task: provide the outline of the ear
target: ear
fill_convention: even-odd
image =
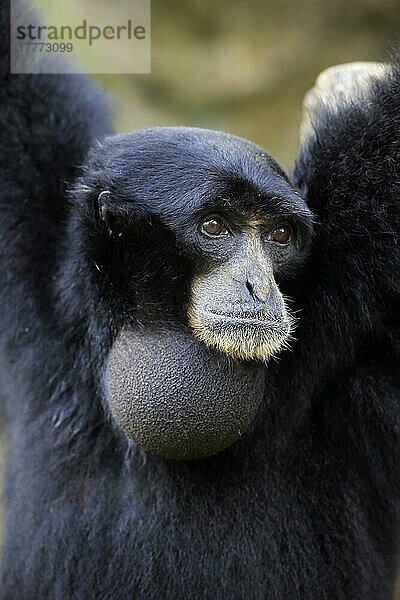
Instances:
[[[107,190],[103,190],[97,197],[96,206],[97,219],[101,227],[106,231],[108,236],[112,239],[117,240],[122,237],[126,215],[126,211],[115,201],[113,199],[111,191]]]

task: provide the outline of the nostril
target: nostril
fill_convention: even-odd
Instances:
[[[254,290],[253,284],[248,280],[246,280],[246,288],[247,288],[249,292],[253,299],[254,298],[256,297]]]

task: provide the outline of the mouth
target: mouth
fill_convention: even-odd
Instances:
[[[240,326],[240,325],[247,326],[264,327],[280,329],[285,325],[284,321],[282,319],[274,318],[264,310],[257,310],[223,311],[212,309],[207,309],[203,311],[204,318],[205,317],[211,321],[218,322],[222,324]]]
[[[256,307],[243,305],[224,307],[216,305],[198,307],[196,312],[189,313],[189,323],[195,337],[206,345],[219,351],[233,358],[246,361],[259,360],[265,362],[278,353],[282,348],[287,347],[292,327],[292,320],[290,315],[284,308],[276,311],[261,305]]]

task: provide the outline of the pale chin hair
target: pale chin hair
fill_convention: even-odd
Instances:
[[[221,352],[232,358],[239,360],[257,360],[265,362],[276,356],[283,350],[289,348],[295,321],[295,320],[286,309],[281,325],[283,331],[266,330],[261,332],[250,326],[243,330],[233,327],[230,332],[228,326],[222,328],[218,331],[203,323],[199,311],[195,306],[191,306],[188,313],[189,323],[195,337],[204,344]]]

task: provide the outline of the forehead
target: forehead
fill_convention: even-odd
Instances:
[[[140,203],[141,208],[158,216],[164,220],[184,220],[189,215],[203,211],[226,211],[242,215],[262,218],[272,213],[283,214],[307,210],[305,203],[292,187],[281,169],[265,151],[248,141],[219,132],[180,128],[161,128],[111,138],[107,150],[107,163],[113,174],[118,173],[117,185],[119,193],[126,198]]]
[[[246,222],[255,226],[264,224],[272,218],[277,216],[294,217],[298,220],[307,223],[311,220],[311,214],[304,201],[285,178],[273,170],[268,164],[260,169],[249,174],[242,171],[223,168],[218,168],[214,172],[200,174],[198,170],[195,178],[191,177],[188,187],[183,185],[177,190],[149,206],[150,210],[172,227],[184,224],[196,218],[200,218],[210,215],[221,215],[232,219],[238,223]]]
[[[150,198],[147,209],[167,223],[183,223],[195,217],[200,217],[209,214],[221,214],[240,220],[265,222],[270,216],[297,214],[308,211],[304,202],[299,196],[283,178],[275,174],[270,168],[266,168],[259,177],[250,179],[239,173],[220,170],[210,174],[201,174],[197,171],[196,176],[189,174],[188,181],[172,186],[161,195],[155,195]]]
[[[286,179],[269,167],[265,167],[257,173],[253,173],[249,176],[243,173],[221,173],[219,181],[200,197],[196,199],[190,209],[205,211],[221,210],[230,213],[239,214],[254,220],[261,219],[269,215],[279,213],[283,214],[305,209],[305,204],[298,194],[289,184]]]

